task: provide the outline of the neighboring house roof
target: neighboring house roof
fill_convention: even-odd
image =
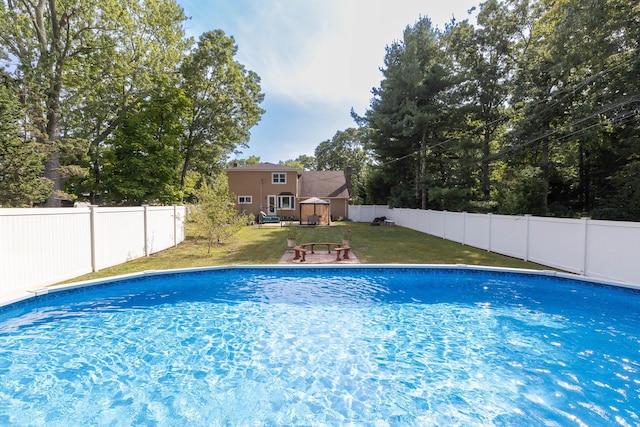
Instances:
[[[264,163],[248,165],[240,165],[226,169],[228,171],[240,170],[243,171],[297,171],[298,169],[277,164],[266,162]]]
[[[300,180],[300,192],[299,197],[314,197],[349,198],[349,193],[345,176],[344,171],[303,171]]]

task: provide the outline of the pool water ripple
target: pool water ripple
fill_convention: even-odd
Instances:
[[[306,270],[307,274],[249,270],[161,276],[155,280],[139,280],[68,293],[0,310],[0,425],[342,425],[455,425],[476,426],[602,424],[637,425],[640,413],[640,295],[632,291],[527,276],[381,270]]]

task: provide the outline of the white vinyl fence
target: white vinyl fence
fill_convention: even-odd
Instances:
[[[383,206],[363,206],[355,205],[349,207],[349,219],[358,222],[371,222],[374,218],[384,216],[401,226],[463,244],[590,277],[640,284],[640,223],[583,219],[572,219],[526,216],[510,216],[490,214],[479,214],[397,208],[393,209]]]
[[[185,239],[184,224],[186,210],[184,206],[165,206],[157,207],[143,206],[139,207],[107,208],[99,207],[66,208],[0,209],[0,296],[35,289],[151,254],[175,246]]]

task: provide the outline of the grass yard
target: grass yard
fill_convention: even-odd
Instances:
[[[536,264],[492,253],[397,226],[390,227],[382,226],[373,227],[366,223],[338,222],[331,226],[306,226],[296,227],[298,231],[297,242],[340,242],[346,226],[352,229],[351,247],[361,263],[374,264],[462,264],[537,269],[550,269]],[[175,248],[76,278],[70,281],[87,280],[148,270],[157,270],[226,265],[277,264],[287,248],[288,227],[281,227],[277,225],[246,226],[227,243],[212,246],[211,252],[207,254],[208,244],[205,240],[192,237],[187,229],[187,239]]]

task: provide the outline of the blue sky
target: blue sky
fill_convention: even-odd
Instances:
[[[356,126],[349,113],[352,107],[360,116],[367,110],[371,96],[371,89],[380,85],[385,48],[395,40],[400,40],[405,27],[414,23],[422,16],[427,16],[440,28],[453,17],[459,20],[469,18],[467,10],[479,4],[478,0],[198,0],[177,0],[191,19],[186,24],[187,34],[196,37],[206,31],[221,29],[229,36],[233,36],[238,47],[237,61],[260,76],[265,100],[262,105],[266,112],[257,126],[253,128],[249,147],[236,156],[242,159],[254,155],[266,162],[277,162],[295,158],[303,154],[313,156],[317,145],[333,136],[337,131]]]

